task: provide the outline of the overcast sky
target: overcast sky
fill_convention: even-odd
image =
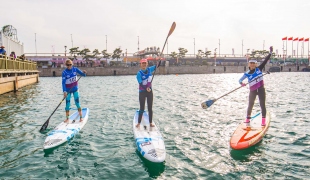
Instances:
[[[262,49],[265,40],[265,51],[271,45],[282,54],[282,38],[288,36],[310,38],[310,0],[304,0],[199,0],[86,0],[2,0],[1,9],[0,26],[12,25],[17,29],[19,40],[24,43],[24,53],[35,53],[35,32],[36,34],[37,53],[51,53],[53,45],[55,53],[64,52],[65,45],[71,48],[72,44],[71,39],[72,33],[73,46],[81,49],[85,47],[91,50],[97,49],[101,51],[106,48],[106,34],[108,52],[112,52],[116,48],[120,47],[124,52],[126,48],[129,54],[138,50],[138,35],[140,50],[150,46],[154,46],[162,48],[172,23],[176,21],[176,29],[168,39],[169,45],[165,48],[164,53],[175,51],[180,47],[186,48],[189,54],[194,54],[194,47],[197,54],[198,48],[203,50],[207,48],[213,52],[215,48],[219,48],[219,38],[220,40],[220,54],[231,54],[234,47],[236,54],[242,54],[242,39],[244,47],[243,51],[244,55],[247,49]],[[288,42],[288,54],[292,53],[292,41]],[[309,44],[305,43],[305,55]],[[298,44],[294,42],[294,50]]]

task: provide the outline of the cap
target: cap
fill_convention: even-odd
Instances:
[[[247,62],[251,63],[252,62],[257,63],[257,60],[255,59],[251,59]]]
[[[140,63],[145,63],[143,62],[147,63],[147,59],[142,59],[141,58]]]

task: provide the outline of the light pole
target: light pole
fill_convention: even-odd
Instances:
[[[127,48],[126,50],[126,68],[127,66]]]
[[[106,37],[106,52],[107,50],[107,35],[105,35]]]
[[[263,49],[264,51],[265,44],[265,40],[263,40]]]
[[[249,58],[248,53],[250,49],[247,49],[246,60],[247,58],[247,62],[248,64],[248,60]]]
[[[67,46],[64,46],[65,50],[65,60],[66,58],[66,50]]]
[[[216,52],[217,48],[215,48],[214,53],[214,66],[216,66]]]
[[[73,47],[73,40],[72,35],[71,33],[71,37],[72,49]]]
[[[37,57],[37,50],[36,37],[36,32],[35,35],[35,45],[36,55]]]
[[[195,56],[195,37],[194,39],[194,58]]]
[[[138,38],[138,53],[139,51],[139,36],[137,36]]]

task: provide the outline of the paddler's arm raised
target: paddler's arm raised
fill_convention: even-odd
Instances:
[[[270,58],[272,54],[273,50],[273,46],[270,46],[270,53],[266,56],[264,61],[257,67],[262,71],[262,69],[263,69]]]

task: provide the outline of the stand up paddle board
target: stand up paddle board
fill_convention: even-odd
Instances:
[[[87,122],[88,121],[89,109],[87,108],[83,108],[82,111],[83,122],[80,122],[80,116],[78,112],[79,111],[74,112],[69,118],[69,123],[66,123],[62,122],[57,126],[50,132],[49,132],[47,137],[45,140],[43,147],[45,149],[49,149],[57,146],[62,144],[71,139],[82,129]]]
[[[239,125],[233,134],[230,140],[230,145],[232,149],[239,150],[248,148],[260,142],[266,133],[270,125],[270,115],[267,111],[266,118],[266,126],[261,126],[261,122],[262,118],[261,113],[257,113],[256,115],[252,117],[250,123],[250,127],[246,127],[246,124],[243,122]]]
[[[149,118],[148,114],[145,111],[143,114],[141,123],[139,128],[135,127],[138,122],[139,111],[136,111],[133,121],[133,131],[136,145],[139,151],[143,157],[152,162],[156,162],[159,163],[164,161],[166,156],[166,152],[163,138],[159,130],[159,129],[154,122],[152,123],[156,126],[154,127],[150,127]]]

